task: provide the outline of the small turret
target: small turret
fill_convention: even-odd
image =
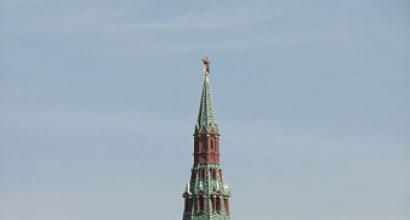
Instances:
[[[190,181],[188,181],[186,185],[185,193],[187,194],[191,194],[190,185]]]

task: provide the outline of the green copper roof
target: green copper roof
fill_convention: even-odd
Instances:
[[[218,127],[216,121],[215,114],[213,109],[213,105],[209,80],[209,76],[210,75],[206,74],[203,86],[202,94],[201,95],[200,108],[197,123],[195,129],[195,134],[197,134],[203,127],[209,133],[212,127],[214,128],[216,133],[218,133]]]

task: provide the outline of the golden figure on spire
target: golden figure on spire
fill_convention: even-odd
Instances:
[[[206,76],[209,74],[209,65],[210,63],[207,56],[204,56],[206,57],[202,59],[204,67],[204,72]]]

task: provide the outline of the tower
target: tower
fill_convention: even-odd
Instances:
[[[210,63],[206,56],[203,60],[205,77],[201,96],[199,113],[196,125],[194,131],[194,163],[191,172],[191,176],[187,184],[183,195],[184,201],[184,207],[183,220],[229,220],[229,199],[231,194],[227,184],[223,180],[222,171],[220,164],[219,138],[220,136],[214,113],[209,78],[209,67]]]

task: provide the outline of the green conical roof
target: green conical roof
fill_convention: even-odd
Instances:
[[[202,91],[200,105],[199,113],[197,123],[195,129],[195,134],[196,134],[203,128],[205,129],[207,133],[211,131],[211,128],[214,128],[214,132],[218,134],[218,127],[216,121],[215,114],[213,109],[213,105],[211,93],[211,89],[209,81],[209,74],[206,72]]]

